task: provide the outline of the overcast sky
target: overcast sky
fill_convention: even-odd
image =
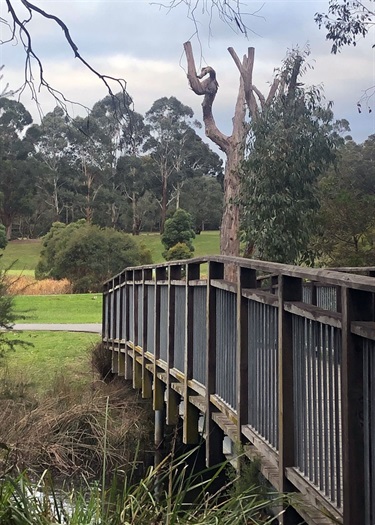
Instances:
[[[352,137],[359,143],[375,132],[375,100],[372,100],[373,113],[363,112],[358,114],[356,104],[366,88],[375,85],[375,32],[371,34],[355,48],[345,48],[338,56],[330,53],[331,45],[325,38],[324,30],[319,30],[314,21],[314,13],[328,9],[328,0],[243,2],[243,10],[250,13],[245,19],[249,30],[247,39],[226,25],[215,16],[209,25],[208,13],[202,13],[202,6],[211,4],[210,0],[202,0],[197,11],[200,41],[194,33],[195,29],[183,1],[171,11],[144,0],[62,0],[43,2],[35,0],[35,4],[60,17],[67,25],[81,55],[102,73],[126,79],[128,91],[133,98],[136,111],[144,114],[158,98],[172,95],[193,108],[196,118],[201,120],[201,98],[192,93],[187,84],[185,58],[183,54],[183,42],[191,39],[198,67],[208,64],[215,69],[220,87],[214,105],[214,112],[219,128],[226,134],[231,134],[231,121],[239,83],[239,73],[226,48],[232,46],[241,58],[249,46],[255,47],[254,85],[266,93],[268,89],[268,82],[272,80],[274,68],[279,67],[289,48],[310,46],[309,62],[313,67],[305,76],[305,83],[323,85],[326,99],[333,101],[335,117],[347,119],[350,123]],[[35,15],[29,27],[32,34],[34,48],[42,60],[46,79],[69,98],[89,107],[107,94],[105,88],[98,79],[76,60],[66,42],[62,31],[54,22]],[[5,65],[3,82],[8,82],[14,90],[23,82],[24,54],[21,45],[4,44],[0,48],[0,63]],[[43,90],[39,95],[44,114],[52,109],[56,102]],[[29,93],[25,92],[20,100],[31,112],[35,120],[39,119],[35,105],[31,102]],[[0,0],[0,18],[9,18],[4,0]],[[6,27],[0,24],[1,40],[7,39]],[[72,116],[80,112],[79,106],[68,108]],[[13,1],[19,8],[20,0]]]

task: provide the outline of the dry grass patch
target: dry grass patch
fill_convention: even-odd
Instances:
[[[49,279],[37,280],[33,277],[24,275],[18,276],[7,275],[6,278],[8,293],[12,295],[53,295],[68,294],[72,293],[72,285],[68,279],[57,280]]]
[[[134,461],[145,462],[150,448],[152,429],[151,407],[140,399],[138,395],[127,382],[119,377],[107,384],[99,380],[84,388],[72,387],[62,373],[57,375],[51,387],[43,397],[38,398],[28,393],[27,385],[17,382],[17,378],[8,378],[7,383],[12,385],[12,392],[5,386],[4,379],[0,381],[0,409],[2,416],[0,423],[0,441],[1,445],[0,466],[0,478],[7,472],[26,469],[30,472],[41,473],[46,469],[64,479],[84,476],[89,479],[98,479],[103,472],[103,467],[109,473],[116,469],[125,471],[133,466]]]

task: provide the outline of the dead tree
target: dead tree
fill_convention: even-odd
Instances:
[[[184,47],[187,60],[188,70],[187,76],[191,89],[198,95],[204,95],[202,106],[203,110],[203,118],[206,136],[212,140],[226,154],[226,162],[224,176],[224,207],[220,235],[220,253],[224,255],[239,256],[239,237],[240,211],[238,203],[240,184],[240,173],[248,127],[245,120],[247,107],[251,119],[256,119],[259,114],[272,100],[278,88],[279,80],[275,78],[267,98],[254,86],[252,78],[253,74],[254,58],[255,49],[251,47],[241,62],[232,47],[228,49],[240,73],[240,84],[233,120],[233,130],[231,136],[226,136],[218,129],[213,116],[212,107],[219,86],[216,77],[216,71],[211,67],[202,68],[201,74],[197,75],[191,42],[185,42]]]

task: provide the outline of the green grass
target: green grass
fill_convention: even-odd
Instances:
[[[67,295],[23,296],[16,296],[14,299],[15,311],[20,314],[19,322],[30,323],[100,323],[102,318],[102,298],[101,294],[65,294]],[[22,320],[22,315],[26,315],[26,319]]]
[[[16,337],[34,346],[17,346],[15,350],[8,353],[4,363],[16,378],[37,393],[46,392],[57,376],[62,373],[68,380],[70,384],[81,384],[90,382],[92,378],[92,373],[89,365],[90,361],[89,353],[91,344],[97,343],[100,339],[100,335],[83,333],[59,332],[34,332],[26,331],[16,334],[8,334],[7,337]]]
[[[32,275],[38,262],[42,245],[42,241],[38,238],[37,240],[13,241],[9,242],[3,253],[1,261],[3,269],[12,266],[11,272],[18,273],[22,272],[26,275]]]
[[[195,249],[194,253],[194,257],[200,257],[208,255],[220,254],[220,246],[219,231],[203,231],[200,235],[196,235],[195,239],[192,241]],[[144,243],[147,248],[151,251],[153,263],[165,262],[162,253],[165,249],[160,240],[160,234],[156,233],[147,233],[139,235],[139,240]]]

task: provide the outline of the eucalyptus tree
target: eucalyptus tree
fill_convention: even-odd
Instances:
[[[37,182],[38,194],[49,211],[51,222],[62,220],[64,209],[73,205],[65,198],[69,195],[68,168],[68,159],[70,148],[69,138],[70,130],[70,123],[61,107],[56,106],[54,110],[46,114],[43,118],[40,125],[35,124],[27,130],[27,138],[33,142],[35,150],[34,155],[42,164],[45,168],[40,171]]]
[[[309,88],[302,83],[300,77],[303,72],[305,57],[295,51],[288,56],[283,65],[281,82],[270,105],[252,122],[247,144],[246,159],[242,167],[241,185],[242,233],[247,246],[247,255],[284,263],[296,263],[302,260],[309,261],[308,246],[314,229],[316,214],[319,207],[319,201],[317,193],[317,181],[335,159],[335,153],[341,141],[333,120],[333,114],[329,104],[325,104],[319,89],[315,87]]]
[[[324,263],[333,266],[370,266],[375,264],[375,186],[374,169],[375,147],[375,135],[371,135],[363,144],[357,144],[349,139],[340,149],[336,166],[330,169],[320,180],[319,187],[321,206],[318,217],[320,227],[315,242],[319,248]]]
[[[30,213],[32,207],[31,202],[35,189],[36,166],[33,160],[29,158],[29,154],[32,150],[33,146],[23,135],[24,130],[32,123],[31,115],[20,102],[3,97],[0,100],[0,218],[6,229],[6,238],[11,239],[13,222],[16,218]]]
[[[151,108],[146,114],[146,122],[150,129],[150,139],[146,141],[144,149],[149,153],[155,164],[156,168],[155,172],[157,192],[155,194],[159,201],[161,210],[160,227],[161,233],[163,230],[168,207],[172,202],[177,200],[177,208],[183,182],[190,177],[206,174],[220,175],[221,171],[221,159],[209,149],[197,134],[194,128],[199,127],[199,123],[193,120],[194,115],[193,110],[174,97],[164,97],[154,102]]]

